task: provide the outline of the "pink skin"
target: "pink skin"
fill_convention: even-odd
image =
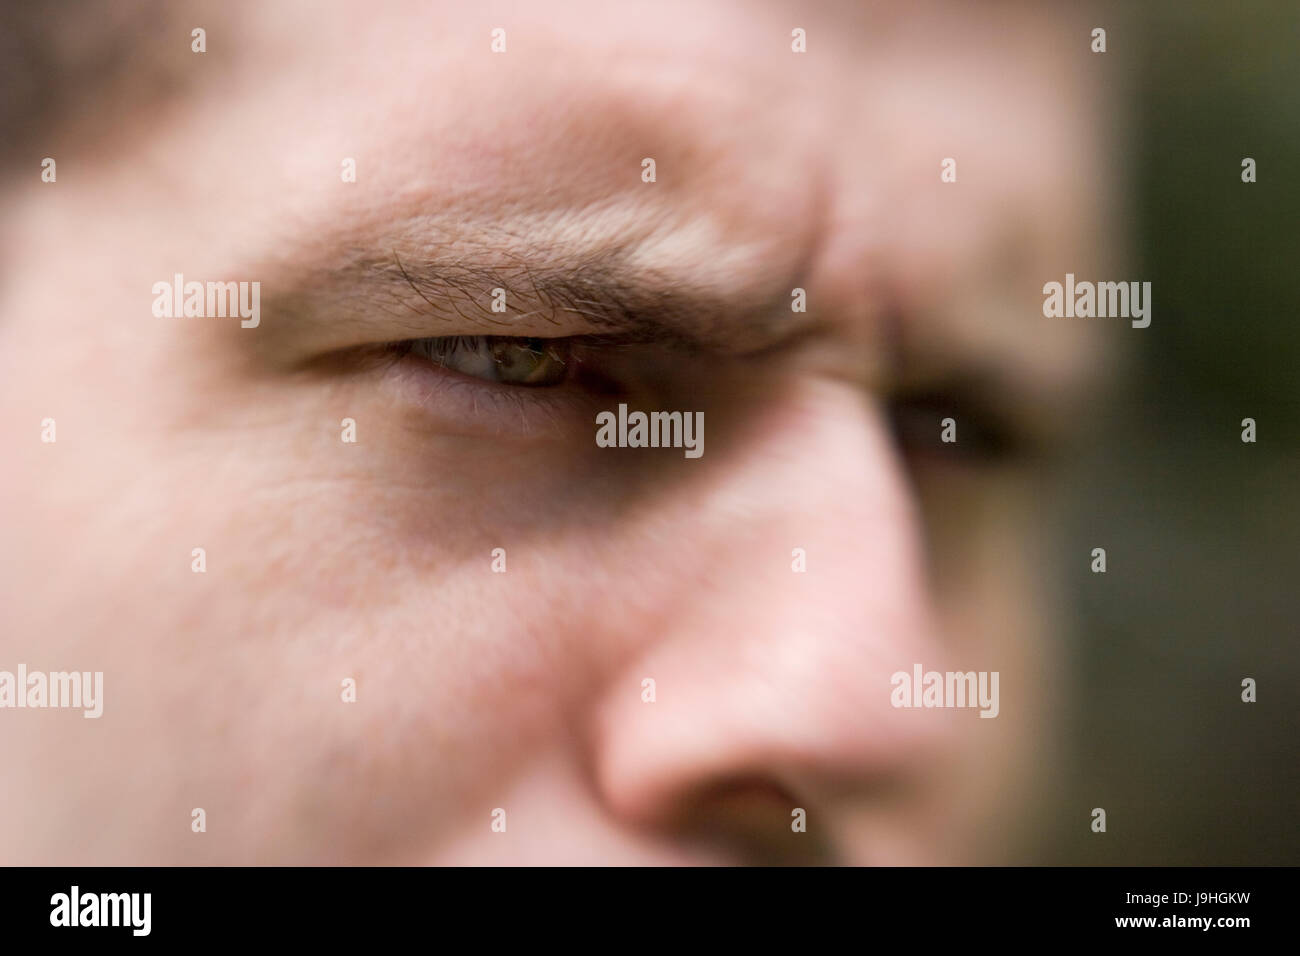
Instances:
[[[1085,332],[1041,319],[1041,283],[1091,264],[1100,173],[1084,90],[1063,86],[1060,53],[1087,33],[1020,6],[783,7],[736,1],[705,5],[562,3],[532,17],[476,4],[254,5],[208,37],[211,77],[166,110],[142,110],[99,138],[60,138],[58,183],[12,182],[2,229],[7,280],[0,289],[0,527],[0,668],[104,671],[104,713],[0,710],[0,845],[5,863],[660,863],[795,859],[864,863],[997,862],[1018,857],[1009,833],[1050,764],[1044,736],[1054,662],[1032,537],[1039,489],[1030,468],[903,460],[882,416],[899,353],[918,368],[1008,365],[1046,409],[1088,366]],[[435,318],[351,286],[342,268],[351,254],[456,255],[502,269],[524,256],[589,255],[612,244],[667,286],[734,303],[787,302],[795,283],[806,289],[809,312],[738,320],[725,356],[680,355],[655,346],[596,355],[655,409],[705,411],[705,455],[596,448],[593,409],[613,406],[602,395],[512,396],[428,366],[318,360],[344,347],[485,331],[482,308]],[[1001,672],[1001,715],[891,708],[889,676],[912,666]],[[151,316],[151,285],[174,275],[262,282],[262,322]],[[581,315],[518,319],[512,335],[583,335]],[[958,158],[958,183],[939,182],[940,160]],[[808,811],[808,834],[790,833],[792,808]],[[494,26],[507,28],[507,53],[489,52]],[[807,29],[808,53],[790,52],[793,27]],[[57,443],[38,441],[43,418],[57,419]],[[357,444],[339,440],[344,417],[357,422]],[[340,181],[342,158],[356,159],[357,182]],[[792,548],[805,549],[807,573],[791,573]],[[190,571],[194,547],[206,549],[206,574]],[[507,833],[491,832],[493,809],[507,810]],[[194,807],[206,810],[207,832],[190,831]],[[496,547],[507,550],[508,572],[491,572]],[[645,156],[656,159],[656,183],[640,180]],[[356,679],[357,702],[341,701],[343,679]]]

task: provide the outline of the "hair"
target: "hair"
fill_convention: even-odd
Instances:
[[[0,2],[0,127],[6,134],[0,141],[0,164],[7,168],[27,162],[36,163],[75,128],[79,146],[112,130],[121,118],[180,95],[211,68],[194,70],[189,33],[198,24],[210,29],[230,19],[215,3],[171,4],[158,0],[51,0],[42,3]]]

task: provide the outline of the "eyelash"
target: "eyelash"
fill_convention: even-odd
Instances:
[[[534,337],[520,337],[477,335],[457,335],[406,340],[395,343],[393,347],[409,353],[426,347],[436,356],[449,356],[459,351],[481,352],[498,342],[514,344],[527,344],[534,348],[554,347],[558,343],[568,343],[571,339],[550,339]]]
[[[444,369],[461,353],[481,359],[486,371],[492,371],[498,378],[473,374],[454,367],[449,370],[483,382],[508,387],[536,389],[558,387],[569,382],[576,367],[576,348],[582,337],[553,338],[474,335],[458,335],[407,340],[391,344],[388,350],[400,357],[410,355],[422,358]],[[542,361],[552,363],[548,369],[555,373],[557,365],[563,374],[553,381],[501,381],[500,372],[514,365],[512,351],[514,356],[525,356],[542,368]]]

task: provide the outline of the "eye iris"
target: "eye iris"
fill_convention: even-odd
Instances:
[[[491,347],[499,381],[511,384],[537,386],[557,384],[565,378],[566,365],[555,346],[540,339],[521,340],[496,340]]]

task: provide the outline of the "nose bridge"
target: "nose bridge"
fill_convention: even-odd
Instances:
[[[608,799],[626,810],[653,814],[656,807],[712,780],[759,775],[877,776],[928,746],[938,724],[890,706],[891,674],[935,660],[923,575],[917,518],[880,412],[856,396],[842,395],[835,401],[814,403],[788,421],[733,470],[716,492],[729,521],[703,525],[714,555],[704,578],[682,589],[664,628],[607,698],[599,716],[598,777]],[[654,702],[626,692],[653,678]]]

